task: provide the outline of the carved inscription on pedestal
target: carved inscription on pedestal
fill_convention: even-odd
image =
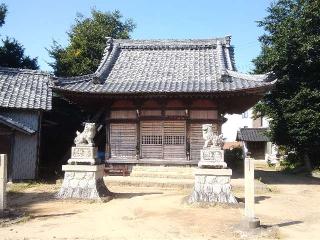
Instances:
[[[211,150],[202,150],[202,160],[204,161],[208,161],[219,162],[223,161],[223,155],[221,151],[222,150],[218,150],[216,151],[209,149]]]
[[[72,152],[71,157],[74,158],[95,158],[95,152],[96,148],[92,147],[72,147]]]
[[[227,166],[225,162],[224,161],[224,151],[220,149],[210,148],[205,148],[207,149],[203,149],[200,151],[201,157],[201,159],[198,164],[199,167],[203,167],[220,168],[226,168]]]
[[[75,146],[77,147],[72,147],[71,153],[71,157],[68,161],[69,164],[79,164],[77,163],[86,164],[84,163],[91,164],[96,164],[97,162],[97,149],[96,147],[86,146]]]

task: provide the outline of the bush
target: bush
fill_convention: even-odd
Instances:
[[[243,157],[243,152],[242,148],[238,147],[235,148],[231,149],[229,149],[225,150],[225,161],[230,168],[233,169],[242,169],[243,167],[244,158]]]
[[[302,167],[303,169],[303,164],[301,160],[300,159],[299,155],[295,152],[293,151],[291,151],[287,153],[280,162],[281,169],[284,171],[288,172],[292,172],[299,171]]]

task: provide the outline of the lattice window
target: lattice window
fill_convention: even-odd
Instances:
[[[164,144],[169,145],[183,145],[185,142],[185,136],[165,136],[164,140]]]
[[[162,140],[163,142],[162,136],[154,135],[145,135],[147,136],[142,136],[142,144],[145,145],[162,145]]]

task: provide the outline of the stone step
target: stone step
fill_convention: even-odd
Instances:
[[[195,167],[187,167],[183,166],[179,167],[167,166],[133,166],[132,171],[132,172],[136,171],[151,172],[175,172],[188,173],[192,173],[194,168]]]
[[[151,187],[155,188],[182,189],[190,190],[191,191],[194,185],[194,179],[182,179],[156,178],[140,177],[124,176],[126,177],[120,176],[105,176],[104,179],[106,186],[115,186],[138,187]],[[244,179],[240,178],[235,179],[231,179],[232,191],[237,192],[244,192]],[[257,180],[255,180],[255,193],[262,192],[268,192],[269,190],[268,185],[264,184]]]
[[[129,175],[132,177],[139,177],[158,178],[163,178],[182,179],[194,179],[194,176],[192,172],[186,172],[188,173],[182,172],[176,172],[172,171],[166,172],[158,172],[140,171],[134,171]]]
[[[104,179],[107,186],[113,185],[114,186],[122,186],[143,187],[151,187],[164,188],[185,189],[192,189],[194,183],[194,179],[175,179],[157,178],[151,177],[153,178],[143,177],[135,177],[129,176],[125,177],[119,176],[105,176]]]

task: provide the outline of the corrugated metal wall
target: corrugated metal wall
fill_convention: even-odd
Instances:
[[[36,178],[36,167],[38,155],[38,135],[39,121],[38,112],[34,111],[26,111],[9,110],[5,111],[0,111],[1,114],[9,117],[27,126],[32,129],[36,130],[36,133],[32,135],[27,135],[21,132],[15,131],[14,138],[12,156],[11,160],[12,162],[12,171],[11,176],[13,180],[32,179]]]
[[[36,165],[38,152],[37,149],[37,134],[31,135],[26,135],[16,131],[15,136],[13,151],[12,166],[12,180],[29,179],[34,179],[36,176]]]

